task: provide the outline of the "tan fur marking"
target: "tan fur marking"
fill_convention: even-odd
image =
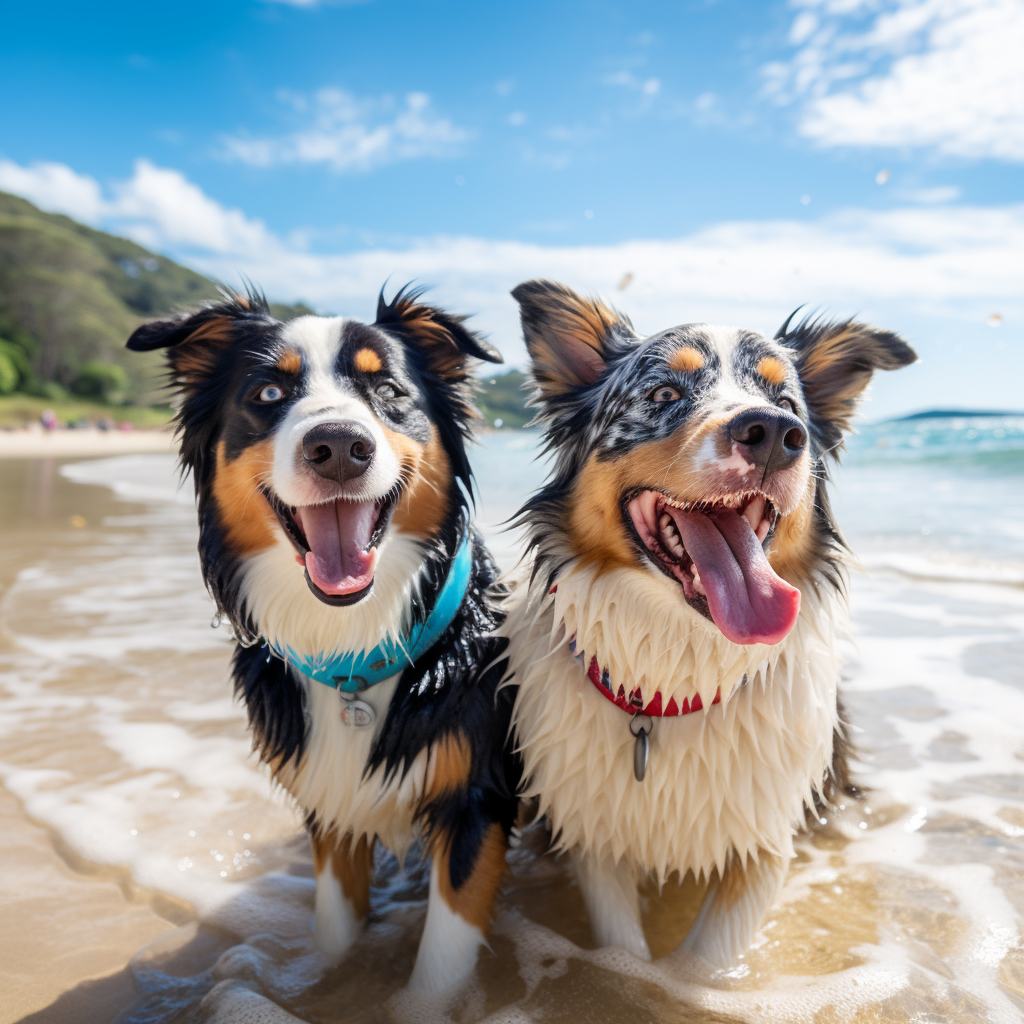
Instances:
[[[449,509],[449,489],[451,485],[451,469],[449,461],[435,429],[431,427],[431,439],[425,447],[380,424],[403,469],[403,477],[409,481],[395,509],[392,523],[404,532],[425,538],[432,538],[440,528]]]
[[[677,371],[687,373],[701,369],[705,364],[705,359],[701,352],[692,346],[684,346],[672,353],[668,361],[670,368]]]
[[[815,480],[812,475],[808,481],[805,491],[797,507],[787,516],[779,520],[768,555],[769,562],[777,573],[795,586],[810,579],[814,565],[815,520],[814,515]]]
[[[276,363],[277,368],[283,372],[288,374],[295,375],[300,372],[302,365],[302,359],[300,354],[293,350],[285,350],[279,357]]]
[[[756,372],[770,384],[777,386],[781,386],[785,381],[787,377],[786,367],[778,358],[767,356],[761,359],[757,365]]]
[[[435,846],[434,855],[437,860],[441,895],[448,907],[467,922],[484,932],[488,929],[493,912],[494,902],[506,869],[505,856],[508,843],[500,824],[492,823],[484,834],[477,852],[476,860],[468,878],[457,890],[452,887],[449,864],[450,851],[447,844]]]
[[[354,843],[352,834],[347,834],[340,839],[332,832],[324,836],[312,835],[312,846],[315,872],[320,876],[329,864],[332,873],[338,880],[344,895],[352,904],[357,918],[365,918],[369,912],[370,902],[369,898],[373,867],[373,857],[372,846],[364,834]]]
[[[462,379],[465,375],[466,354],[459,349],[447,328],[433,319],[438,311],[428,306],[405,300],[399,304],[398,311],[404,325],[415,337],[424,351],[429,357],[432,369],[440,376]]]
[[[225,317],[215,317],[195,330],[188,338],[172,349],[170,356],[174,370],[187,384],[196,384],[211,372],[223,346],[230,342],[233,336],[233,325],[231,320]]]
[[[872,378],[870,369],[843,372],[841,364],[845,361],[855,359],[863,334],[854,327],[848,326],[824,339],[807,353],[800,371],[805,390],[818,415],[835,421],[842,431],[849,428],[856,402]]]
[[[601,461],[592,456],[579,476],[571,503],[568,530],[574,549],[584,563],[595,564],[601,572],[617,567],[638,565],[636,550],[626,532],[621,513],[621,496],[633,487],[649,487],[660,489],[682,501],[699,501],[709,498],[707,476],[695,462],[694,457],[706,435],[717,436],[720,426],[731,419],[731,415],[707,419],[694,427],[687,425],[665,439],[640,446],[614,461]]]
[[[361,348],[355,354],[353,361],[354,366],[357,371],[364,373],[374,373],[378,372],[382,369],[383,365],[382,361],[378,353],[368,348]]]
[[[217,506],[220,523],[225,532],[227,542],[237,556],[251,555],[274,544],[276,539],[273,532],[274,514],[258,486],[270,475],[273,463],[273,443],[269,439],[249,448],[231,462],[227,461],[225,441],[217,445],[216,468],[213,483],[213,495]]]
[[[472,753],[468,742],[462,733],[446,735],[433,746],[425,795],[428,801],[444,795],[455,792],[466,787],[472,766]]]
[[[729,442],[722,443],[722,428],[735,416],[735,411],[708,418],[695,425],[686,424],[667,438],[639,446],[617,460],[601,461],[594,455],[581,471],[571,500],[567,531],[571,543],[582,564],[594,567],[601,574],[619,567],[639,567],[639,557],[622,517],[621,496],[632,488],[648,487],[660,490],[683,502],[698,502],[713,499],[717,494],[715,477],[695,459],[709,437],[715,441],[717,455],[723,459],[729,455]],[[794,510],[780,520],[768,556],[774,570],[794,585],[808,578],[813,550],[814,479],[810,479]]]
[[[603,343],[617,319],[616,315],[599,301],[587,299],[573,293],[558,295],[558,304],[551,307],[548,313],[550,322],[544,334],[538,334],[533,344],[533,357],[538,371],[538,385],[545,394],[559,394],[566,389],[566,379],[573,379],[576,375],[558,347],[561,342],[552,343],[553,339],[570,339],[593,350],[592,358],[595,375],[604,367]]]

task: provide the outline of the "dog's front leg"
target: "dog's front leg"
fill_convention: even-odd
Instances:
[[[335,833],[321,834],[314,832],[312,842],[316,882],[316,933],[317,947],[331,959],[340,959],[358,936],[369,910],[369,892],[373,869],[372,844],[365,835],[355,841],[350,833],[339,839]]]
[[[643,931],[635,870],[623,861],[618,864],[579,854],[576,858],[576,874],[589,915],[595,940],[599,945],[624,948],[641,959],[650,960],[650,952]]]
[[[760,851],[757,859],[744,866],[734,857],[721,879],[709,889],[697,918],[683,941],[681,948],[697,954],[717,968],[733,967],[738,956],[749,948],[766,912],[783,884],[790,860]]]
[[[471,973],[475,965],[479,946],[485,942],[495,899],[505,871],[506,834],[500,823],[476,820],[462,820],[452,836],[437,835],[432,842],[432,860],[427,917],[409,987],[417,992],[436,993],[455,985]]]

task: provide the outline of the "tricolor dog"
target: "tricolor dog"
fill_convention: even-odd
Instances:
[[[444,990],[472,970],[503,872],[507,838],[515,815],[516,768],[508,740],[512,693],[497,692],[498,674],[486,672],[501,642],[485,636],[500,620],[494,565],[469,520],[471,477],[465,448],[472,408],[468,365],[472,359],[500,362],[500,356],[458,318],[420,302],[417,293],[402,291],[389,303],[381,299],[372,325],[340,317],[305,316],[279,323],[260,296],[230,297],[185,316],[140,326],[128,343],[133,350],[166,349],[171,379],[180,391],[179,429],[182,465],[193,475],[198,502],[202,572],[221,615],[232,622],[238,641],[233,663],[235,688],[245,702],[258,753],[308,816],[316,874],[316,935],[324,952],[339,957],[349,948],[368,912],[375,839],[401,855],[421,836],[432,859],[428,911],[410,987],[426,991]]]
[[[785,324],[774,339],[733,327],[688,324],[640,338],[623,316],[556,283],[534,280],[516,288],[535,387],[534,400],[553,460],[550,479],[520,512],[533,554],[532,577],[516,591],[502,633],[508,637],[517,748],[524,759],[524,794],[537,799],[558,847],[572,854],[597,941],[648,957],[637,892],[638,879],[689,873],[711,885],[684,945],[716,966],[727,966],[748,947],[788,869],[795,834],[810,813],[849,787],[835,634],[845,618],[844,545],[831,514],[826,489],[828,459],[835,459],[857,403],[875,370],[904,367],[917,357],[898,336],[854,322]]]

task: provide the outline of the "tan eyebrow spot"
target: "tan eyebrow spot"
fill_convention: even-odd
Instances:
[[[379,372],[382,368],[383,364],[379,355],[371,349],[367,348],[361,348],[355,354],[353,362],[356,369],[361,372],[368,373]]]
[[[671,369],[683,372],[692,372],[702,368],[705,364],[704,356],[695,348],[691,346],[686,346],[678,349],[670,355],[668,362]]]
[[[784,383],[787,376],[787,372],[785,366],[778,358],[767,356],[761,359],[757,365],[756,372],[770,384],[778,386]]]
[[[276,363],[277,368],[286,373],[291,374],[297,374],[301,371],[302,360],[300,354],[293,350],[287,350],[280,355]]]

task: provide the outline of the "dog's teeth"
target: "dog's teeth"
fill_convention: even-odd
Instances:
[[[663,512],[659,519],[659,527],[663,530],[667,530],[674,525],[672,518],[667,512]]]
[[[763,518],[765,506],[766,502],[764,496],[759,495],[750,501],[742,513],[747,520],[752,530],[757,530]]]
[[[763,543],[763,542],[769,531],[771,525],[768,519],[763,519],[758,525],[755,532],[759,542]]]
[[[699,572],[697,572],[696,567],[694,567],[693,576],[693,585],[696,592],[702,595],[706,596],[706,590],[700,578]]]

